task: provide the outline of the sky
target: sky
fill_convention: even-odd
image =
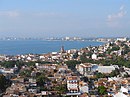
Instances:
[[[63,37],[67,36],[74,37],[86,37],[84,38],[91,37],[130,37],[130,0],[0,0],[0,37],[38,37],[42,38],[53,37]]]

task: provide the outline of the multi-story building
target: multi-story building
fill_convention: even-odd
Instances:
[[[90,63],[86,63],[82,64],[82,63],[76,66],[78,72],[83,75],[86,76],[90,74],[91,74],[92,69],[92,65]]]
[[[77,76],[68,76],[67,79],[67,88],[70,93],[75,93],[79,92],[78,80]]]

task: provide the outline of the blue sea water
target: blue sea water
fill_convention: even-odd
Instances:
[[[91,45],[92,46],[98,46],[103,44],[105,44],[101,42],[89,41],[52,41],[36,40],[15,40],[11,41],[5,40],[1,40],[0,43],[0,54],[12,55],[23,54],[30,54],[28,53],[39,54],[47,53],[51,52],[60,51],[61,46],[65,46],[64,47],[65,50],[74,49],[79,49],[85,47],[87,47]]]

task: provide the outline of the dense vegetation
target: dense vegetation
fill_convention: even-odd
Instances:
[[[34,66],[35,64],[35,62],[31,62],[17,61],[2,61],[1,63],[0,61],[0,65],[6,68],[13,68],[15,65],[19,67],[20,68],[23,66],[27,65],[28,66]]]
[[[4,75],[0,74],[0,93],[5,91],[7,87],[11,85],[11,81],[7,79],[6,78]]]
[[[110,74],[105,74],[98,72],[95,73],[95,76],[97,79],[102,78],[113,77],[119,75],[120,73],[118,69],[113,70]]]
[[[35,66],[35,63],[48,64],[52,62],[42,61],[31,61],[27,62],[16,60],[18,61],[13,61],[15,60],[11,61],[0,61],[0,65],[6,68],[13,68],[15,65],[19,67],[20,68],[23,66],[29,66],[27,67],[34,66]]]
[[[107,88],[103,86],[99,86],[98,89],[98,91],[99,95],[103,95],[107,94]]]
[[[67,64],[69,69],[74,70],[75,70],[75,68],[76,64],[80,64],[82,62],[74,60],[71,60],[69,61],[64,62]]]
[[[123,66],[130,67],[130,60],[128,60],[124,58],[121,56],[112,56],[111,60],[110,58],[98,60],[93,60],[90,58],[86,58],[86,54],[85,54],[81,56],[80,59],[82,63],[89,63],[98,64],[102,64],[108,66],[113,65],[117,65],[121,67]]]

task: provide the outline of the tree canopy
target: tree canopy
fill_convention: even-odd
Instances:
[[[5,91],[7,87],[11,85],[11,81],[7,79],[6,78],[3,74],[0,74],[0,89],[3,93]]]
[[[107,94],[107,90],[105,86],[100,86],[99,85],[98,90],[99,95],[103,95]]]

